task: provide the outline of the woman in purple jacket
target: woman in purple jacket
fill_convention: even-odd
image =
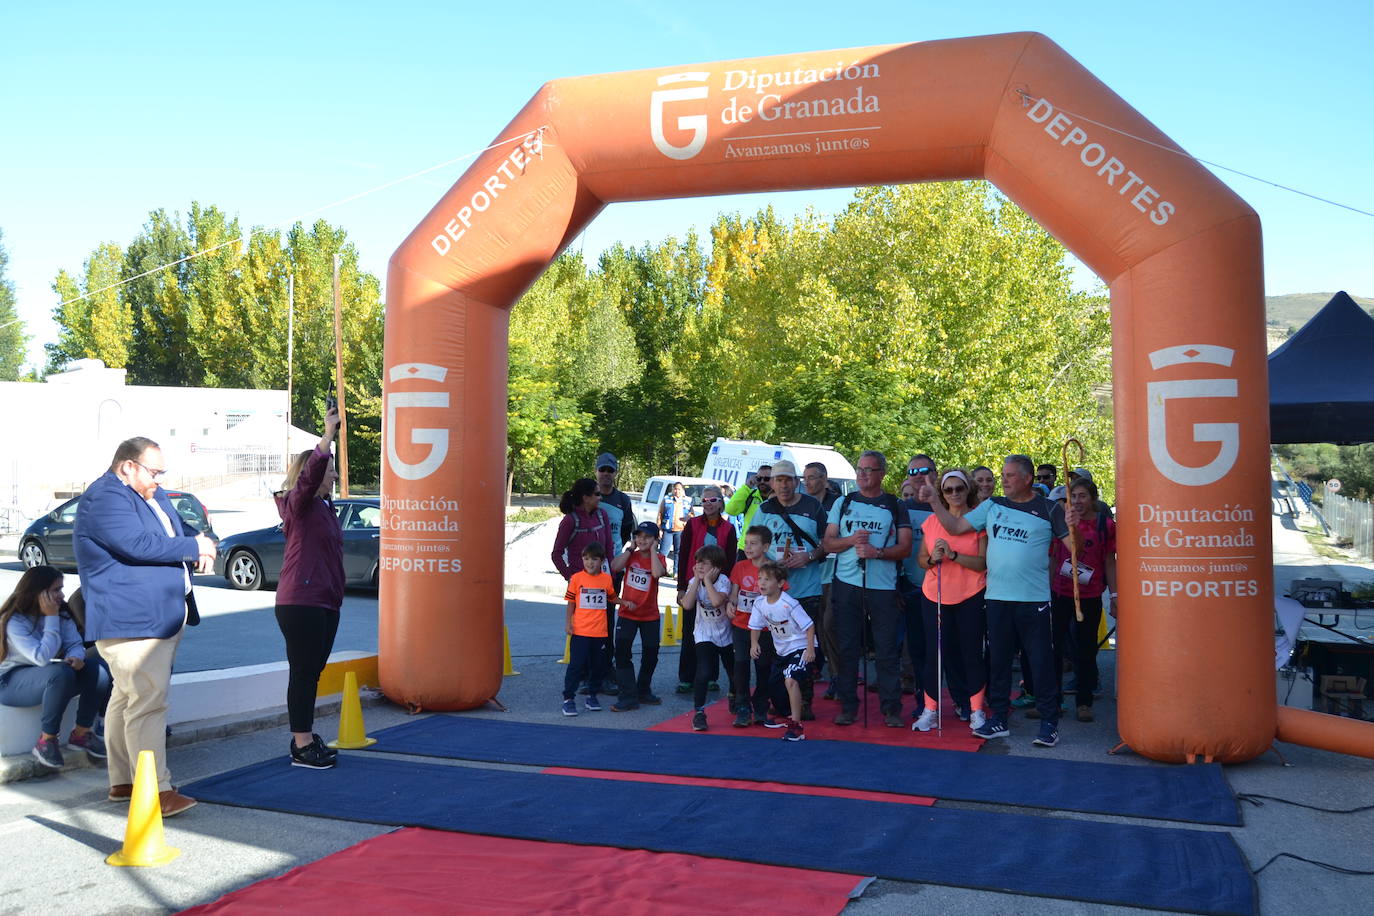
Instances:
[[[336,408],[330,407],[325,419],[325,432],[314,449],[294,456],[282,490],[274,494],[285,537],[284,558],[277,589],[275,615],[285,640],[289,671],[287,695],[291,765],[320,769],[334,767],[337,756],[312,729],[318,681],[330,655],[339,624],[344,585],[341,527],[331,500],[333,486],[338,477],[330,447],[341,423]]]

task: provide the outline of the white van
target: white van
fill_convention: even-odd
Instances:
[[[672,492],[672,484],[680,482],[684,485],[685,495],[691,499],[693,515],[700,515],[702,511],[701,499],[706,486],[719,485],[722,481],[701,477],[690,477],[675,475],[660,475],[649,478],[642,494],[632,495],[632,506],[637,522],[652,521],[659,525],[658,511],[662,500]]]
[[[718,438],[710,448],[702,474],[704,478],[725,482],[734,487],[742,485],[748,476],[760,466],[784,459],[792,461],[795,465],[799,476],[803,474],[806,463],[819,462],[826,467],[831,483],[837,486],[842,494],[857,489],[855,470],[848,460],[833,448],[820,445],[785,442],[779,445],[774,445],[757,440],[737,440]]]

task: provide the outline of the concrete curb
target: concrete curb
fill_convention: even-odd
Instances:
[[[258,711],[244,716],[229,716],[178,725],[167,738],[167,746],[171,748],[285,726],[288,721],[286,706]],[[43,766],[30,754],[15,755],[0,757],[0,784],[3,784],[77,770],[104,767],[103,762],[91,759],[87,754],[70,751],[65,755],[65,766],[58,771]],[[391,702],[378,692],[364,690],[359,697],[363,707],[388,706]],[[325,718],[338,714],[343,703],[338,698],[316,705],[316,718]]]

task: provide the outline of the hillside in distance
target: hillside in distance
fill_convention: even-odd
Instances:
[[[1266,297],[1266,320],[1268,325],[1286,333],[1289,329],[1296,330],[1300,328],[1336,294],[1332,291],[1316,293],[1295,293]],[[1350,293],[1352,299],[1368,311],[1374,311],[1374,299],[1363,297]]]

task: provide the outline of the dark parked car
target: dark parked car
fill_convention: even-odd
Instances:
[[[17,553],[26,568],[45,564],[68,570],[76,570],[76,560],[74,552],[73,533],[78,507],[81,497],[77,496],[59,506],[30,525],[22,537]],[[167,494],[178,514],[196,530],[216,540],[208,514],[203,504],[192,493],[167,489]]]
[[[279,525],[229,536],[219,542],[215,563],[215,574],[224,576],[232,587],[242,590],[254,590],[279,579],[283,561],[284,539],[283,528]],[[334,506],[343,530],[343,559],[346,585],[376,588],[378,581],[380,534],[380,509],[378,497],[335,499]]]

